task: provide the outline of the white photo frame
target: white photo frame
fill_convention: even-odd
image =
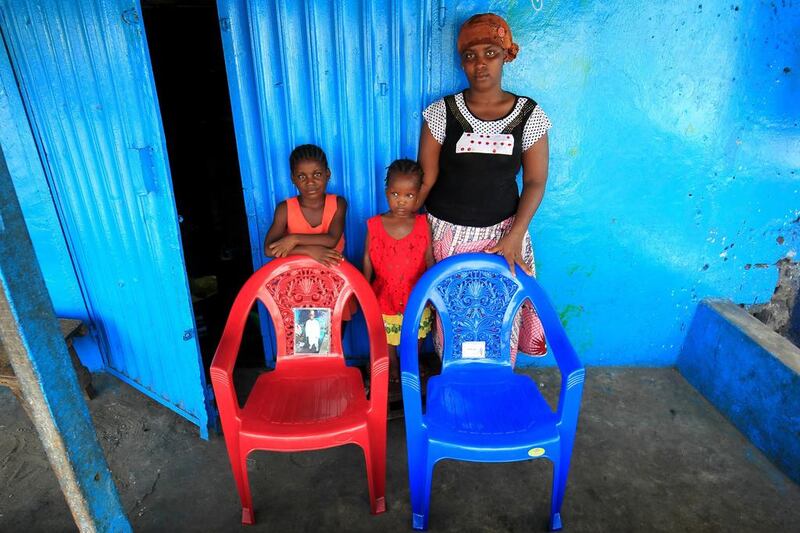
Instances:
[[[319,356],[330,355],[331,339],[331,308],[293,308],[294,322],[294,355]]]

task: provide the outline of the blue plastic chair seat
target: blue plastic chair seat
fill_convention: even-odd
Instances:
[[[491,368],[487,365],[479,363],[461,363],[443,375],[432,377],[428,382],[425,419],[427,423],[430,440],[444,446],[452,443],[451,458],[472,457],[473,451],[484,450],[493,451],[503,448],[512,456],[519,455],[518,459],[527,458],[528,451],[533,445],[541,446],[559,439],[556,416],[538,391],[535,382],[527,376],[514,374],[510,367]],[[482,365],[481,372],[476,372],[469,369],[473,365]],[[510,460],[506,457],[499,460]]]

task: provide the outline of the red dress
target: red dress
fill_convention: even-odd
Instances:
[[[369,234],[369,255],[375,275],[372,286],[377,298],[382,314],[387,315],[402,314],[413,286],[426,270],[425,253],[430,242],[430,235],[425,215],[416,215],[412,232],[400,239],[394,239],[385,229],[380,215],[368,219],[367,223]]]

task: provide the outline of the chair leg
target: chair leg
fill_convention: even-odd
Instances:
[[[247,456],[234,456],[235,452],[229,448],[229,453],[231,465],[241,502],[242,506],[242,524],[247,525],[251,525],[255,523],[253,509],[247,466]]]
[[[434,464],[428,458],[428,453],[418,454],[414,461],[409,456],[409,475],[412,511],[412,527],[417,530],[427,530],[428,524],[432,476]]]
[[[242,477],[240,489],[240,496],[242,504],[242,524],[251,525],[255,523],[255,519],[253,510],[253,506],[247,464],[247,457],[243,456],[241,459],[241,475]]]
[[[552,490],[550,531],[558,531],[562,529],[561,510],[562,505],[567,482],[567,478],[570,464],[570,453],[565,453],[560,456],[553,459],[553,481]]]
[[[385,491],[386,469],[386,446],[385,431],[382,439],[378,431],[374,431],[370,428],[367,445],[363,447],[366,465],[370,499],[371,514],[379,514],[386,511]]]

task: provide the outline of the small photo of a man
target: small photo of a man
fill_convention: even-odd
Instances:
[[[295,339],[294,353],[297,355],[325,355],[329,354],[330,348],[330,309],[324,308],[297,308],[293,310],[294,312]]]

